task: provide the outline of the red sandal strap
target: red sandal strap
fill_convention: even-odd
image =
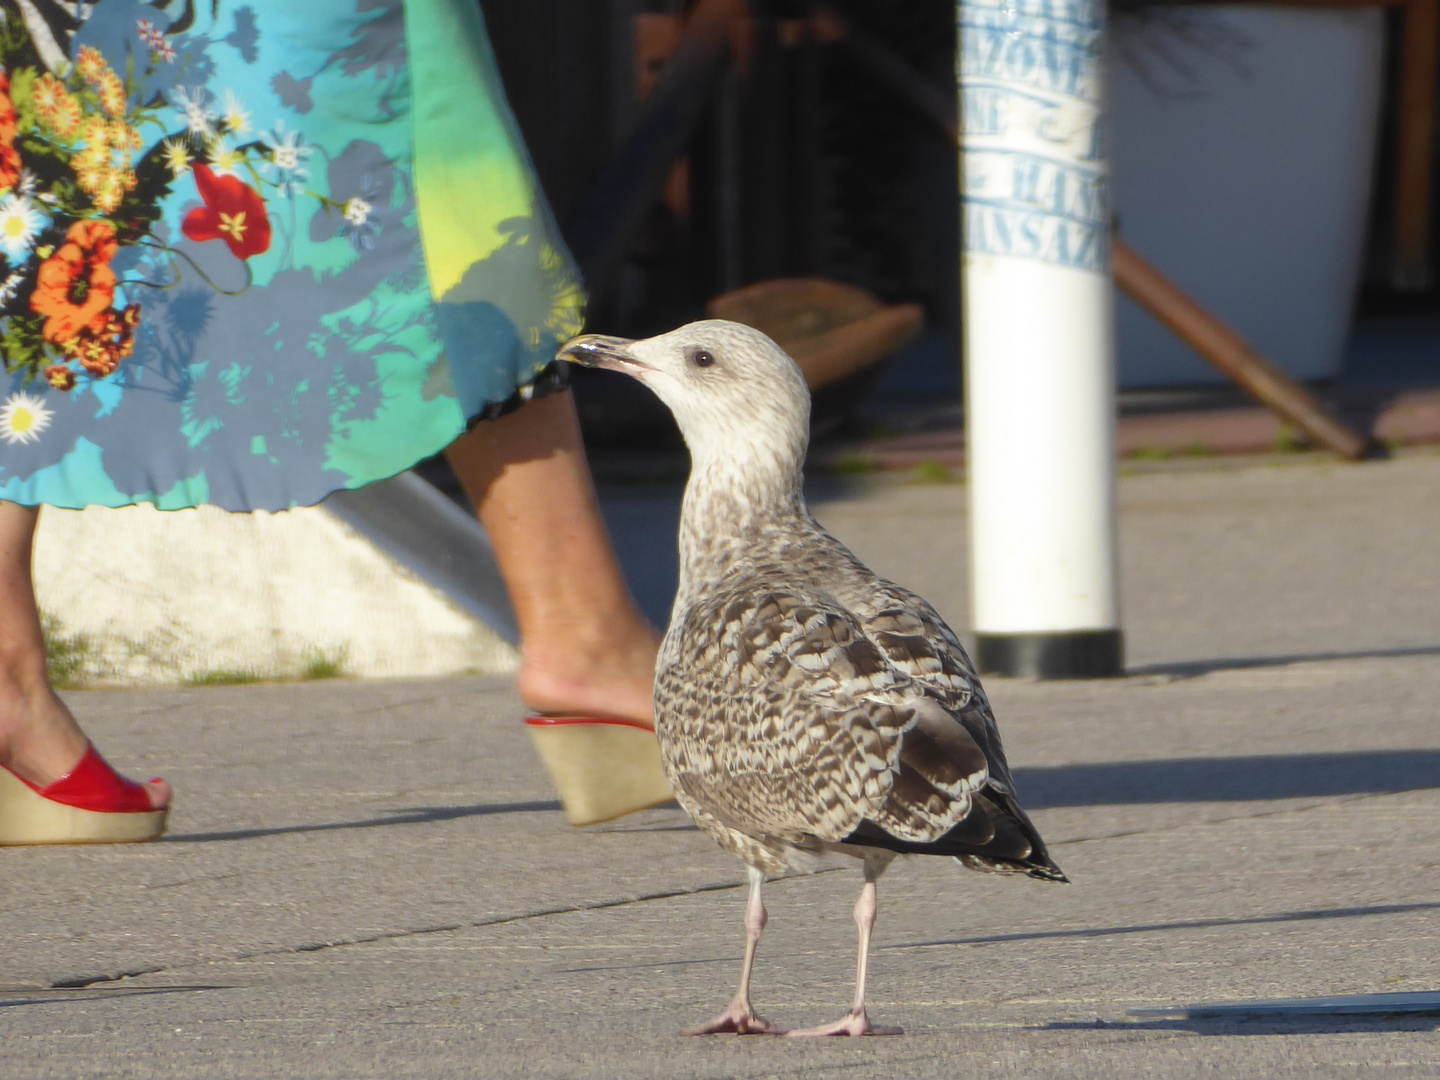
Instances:
[[[540,727],[580,725],[606,725],[632,727],[648,732],[654,732],[653,726],[629,719],[598,717],[563,716],[544,714],[526,716],[524,723],[531,726]]]
[[[33,790],[48,800],[79,809],[105,813],[128,813],[149,812],[153,810],[148,794],[144,786],[117,773],[91,744],[75,768],[67,775],[43,788],[21,778]]]

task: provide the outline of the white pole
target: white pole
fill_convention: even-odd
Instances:
[[[1116,573],[1113,306],[1109,267],[1109,206],[1104,145],[1103,0],[957,0],[964,249],[962,275],[972,599],[980,671],[1045,679],[1118,675],[1123,666]]]

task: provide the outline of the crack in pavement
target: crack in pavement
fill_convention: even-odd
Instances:
[[[263,949],[202,962],[207,963],[233,963],[269,957],[295,955],[477,928],[483,928],[560,915],[602,910],[634,904],[714,892],[731,891],[747,888],[746,882],[725,882],[647,893],[632,897],[602,900],[425,927],[410,928],[298,945]],[[76,989],[153,974],[191,965],[178,964],[129,969],[112,973],[77,976],[51,981],[49,989]],[[835,872],[827,869],[816,874]]]
[[[607,899],[464,921],[252,951],[203,962],[208,963],[242,962],[267,957],[295,955],[507,924],[560,915],[603,910],[656,901],[747,888],[744,882],[725,882],[651,892],[632,897]],[[883,946],[887,949],[922,948],[945,945],[981,945],[1042,938],[1091,937],[1170,929],[1199,929],[1220,926],[1399,913],[1440,908],[1439,902],[1283,913],[1240,919],[1213,919],[1135,927],[1083,928]],[[1197,825],[1208,827],[1243,820],[1309,812],[1323,807],[1434,790],[1426,787],[1393,792],[1366,793],[1320,801],[1312,804],[1175,824],[1157,828],[1125,831],[1057,841],[1052,848],[1153,834],[1158,835]],[[111,973],[67,977],[50,982],[49,989],[77,989],[160,973],[191,964],[178,964],[129,969]],[[793,877],[815,877],[849,868],[832,867]]]

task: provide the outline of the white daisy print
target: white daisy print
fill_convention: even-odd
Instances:
[[[163,152],[166,163],[171,170],[173,175],[177,176],[189,170],[192,160],[188,147],[182,138],[171,137],[163,141]]]
[[[246,155],[234,148],[227,136],[214,136],[207,140],[206,146],[210,167],[216,175],[236,175]]]
[[[270,152],[263,166],[266,175],[274,175],[278,196],[283,197],[303,192],[304,183],[309,177],[309,172],[303,163],[313,152],[313,147],[305,144],[301,133],[287,130],[282,120],[277,122],[274,131],[263,134],[262,141]]]
[[[179,86],[172,91],[172,102],[176,110],[183,114],[189,131],[197,135],[208,136],[212,133],[212,124],[218,115],[207,105],[208,97],[207,91],[201,86],[189,87]]]
[[[0,199],[0,248],[12,265],[18,265],[28,257],[38,234],[48,219],[35,206],[31,199],[11,193]]]
[[[343,215],[346,221],[355,226],[365,225],[374,207],[370,203],[358,197],[353,197],[346,202]]]
[[[35,442],[51,422],[52,413],[40,399],[23,392],[17,392],[11,394],[0,407],[0,438],[9,444]]]
[[[228,133],[237,135],[246,133],[250,128],[251,115],[244,107],[242,102],[234,92],[227,89],[225,93],[225,105],[223,116]]]
[[[0,305],[8,304],[14,298],[25,279],[25,275],[20,272],[12,272],[0,285]]]

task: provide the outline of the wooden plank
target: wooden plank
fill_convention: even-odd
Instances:
[[[1431,281],[1429,242],[1433,173],[1437,49],[1440,45],[1440,0],[1405,0],[1400,39],[1400,81],[1397,109],[1396,183],[1394,195],[1394,260],[1392,266],[1392,284],[1398,289],[1418,291],[1426,289]]]
[[[1318,444],[1352,461],[1375,453],[1372,441],[1329,415],[1309,391],[1276,368],[1232,330],[1200,306],[1116,236],[1112,241],[1112,265],[1115,284],[1234,382]]]

